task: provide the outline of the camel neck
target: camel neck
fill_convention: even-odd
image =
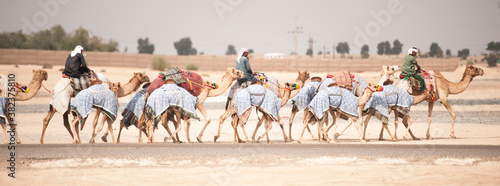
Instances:
[[[231,76],[231,74],[227,72],[226,73],[222,78],[222,80],[217,89],[213,89],[209,91],[208,96],[209,97],[215,97],[221,95],[226,92],[226,91],[231,85],[234,80]]]
[[[30,99],[34,97],[37,93],[41,87],[41,81],[43,80],[35,80],[33,79],[27,87],[29,88],[29,92],[27,93],[21,92],[17,92],[16,97],[15,96],[16,101],[25,101]]]
[[[134,76],[132,79],[130,79],[128,83],[124,85],[119,88],[118,88],[117,92],[117,96],[119,97],[123,97],[128,95],[135,91],[139,88],[141,83],[138,78]]]
[[[459,94],[466,90],[472,80],[472,76],[468,75],[464,75],[460,82],[449,82],[449,93],[452,94]]]

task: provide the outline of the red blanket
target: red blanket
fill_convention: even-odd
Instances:
[[[150,94],[155,90],[158,88],[159,88],[164,85],[164,81],[162,77],[158,77],[160,78],[157,78],[150,84],[146,90],[147,93]]]
[[[189,92],[194,96],[198,96],[203,90],[204,87],[202,77],[198,74],[193,72],[187,71],[181,71],[184,78],[186,82],[184,83],[179,84],[179,86],[180,86]]]
[[[351,90],[352,90],[352,79],[350,71],[342,70],[333,75],[333,77],[338,86],[344,88]]]

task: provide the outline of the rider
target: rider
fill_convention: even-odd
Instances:
[[[421,70],[421,69],[416,60],[414,56],[416,56],[418,53],[418,49],[415,47],[411,47],[413,48],[408,49],[408,54],[404,59],[404,61],[402,67],[402,71],[401,75],[405,77],[413,77],[419,81],[421,86],[420,92],[421,91],[425,90],[425,82],[423,78],[416,73]]]
[[[242,48],[239,53],[236,62],[236,66],[235,68],[244,72],[245,74],[245,78],[239,79],[238,80],[238,84],[241,86],[243,83],[250,82],[250,83],[257,80],[254,75],[255,74],[252,70],[249,64],[248,51],[246,48]]]
[[[65,75],[69,77],[76,78],[81,78],[79,77],[85,74],[90,73],[90,70],[87,66],[84,56],[82,55],[83,51],[83,47],[79,45],[75,47],[75,48],[67,58],[64,71],[62,73]]]

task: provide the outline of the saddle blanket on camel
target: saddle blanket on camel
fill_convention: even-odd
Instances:
[[[203,81],[200,75],[196,73],[188,71],[183,71],[177,68],[177,67],[173,67],[175,68],[170,69],[166,72],[159,73],[161,77],[162,76],[164,80],[169,79],[173,79],[179,86],[183,88],[189,92],[194,96],[197,96],[203,91],[204,87]]]
[[[316,94],[307,108],[310,111],[315,114],[316,118],[320,120],[323,118],[325,112],[329,110],[329,108],[339,109],[343,112],[354,117],[359,117],[358,108],[358,98],[352,94],[349,90],[345,89],[335,86],[331,87],[327,87]]]
[[[405,77],[401,75],[400,76],[400,80],[396,84],[397,87],[400,87],[407,91],[407,92],[411,94],[414,90],[420,90],[421,86],[419,81],[416,78],[412,77]],[[434,71],[432,70],[426,70],[422,69],[418,75],[424,79],[426,90],[433,91],[435,91],[435,84]]]
[[[316,93],[316,91],[321,83],[320,81],[316,81],[314,82],[310,82],[300,89],[296,96],[295,96],[290,100],[292,100],[292,104],[296,106],[299,111],[300,111],[304,110],[311,101],[315,95]]]
[[[111,90],[106,88],[101,84],[97,84],[79,92],[75,97],[71,103],[71,112],[75,117],[76,115],[80,121],[81,127],[82,130],[84,126],[84,122],[88,115],[91,111],[94,106],[101,111],[110,119],[114,122],[116,118],[118,109],[118,101],[115,95]]]
[[[175,109],[179,111],[184,115],[190,118],[199,120],[199,118],[196,114],[197,101],[197,97],[193,96],[186,90],[180,87],[175,84],[166,84],[152,92],[148,99],[146,103],[146,117],[154,120],[154,126],[156,126],[161,119],[161,115],[169,109]]]
[[[62,114],[66,112],[69,108],[72,94],[74,96],[79,92],[74,90],[70,84],[71,84],[71,80],[68,78],[62,78],[62,79],[58,81],[54,88],[52,92],[50,103],[54,109]],[[96,74],[98,79],[102,81],[102,85],[106,88],[109,89],[109,82],[108,80],[103,74],[99,73],[94,73]]]
[[[353,88],[351,89],[346,89],[352,92],[352,94],[357,95],[361,95],[363,94],[365,89],[368,87],[368,83],[361,77],[357,75],[354,75],[354,76],[351,87]],[[325,78],[321,83],[316,91],[316,93],[326,88],[331,84],[336,82],[334,78]]]
[[[122,121],[124,124],[125,128],[127,128],[132,125],[138,126],[138,120],[142,114],[143,112],[144,106],[146,102],[146,88],[136,93],[132,98],[127,104],[124,109],[122,113],[123,118]]]
[[[403,89],[392,85],[383,86],[383,92],[374,92],[363,108],[363,115],[372,114],[378,119],[384,123],[388,123],[389,113],[389,108],[394,107],[399,112],[405,115],[409,114],[412,105],[415,98],[412,96]],[[400,115],[401,118],[404,115]]]
[[[269,89],[279,97],[279,93],[280,85],[278,80],[270,76],[264,76],[262,80],[265,85],[266,88]],[[245,82],[244,84],[240,85],[236,82],[230,87],[230,90],[228,96],[230,98],[232,98],[241,90],[246,88],[251,85],[249,84],[252,82]]]
[[[278,121],[279,118],[278,113],[281,106],[281,99],[278,98],[274,92],[266,88],[262,85],[251,85],[244,89],[238,92],[233,99],[233,111],[232,115],[237,114],[242,123],[246,123],[250,114],[248,113],[251,111],[251,107],[254,106],[258,107],[261,111],[271,116],[272,121]]]
[[[0,90],[1,94],[0,95],[1,97],[5,97],[5,98],[9,97],[8,94],[9,90],[8,92],[8,82],[9,84],[8,80],[7,76],[6,76],[2,74],[0,74]]]
[[[7,119],[5,113],[6,115],[8,103],[8,99],[2,96],[0,96],[0,123],[5,123],[5,124],[7,123]]]

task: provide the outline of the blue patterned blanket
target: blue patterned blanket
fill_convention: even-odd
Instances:
[[[273,121],[277,121],[279,117],[278,118],[278,113],[281,106],[281,100],[270,90],[261,85],[252,85],[238,92],[235,96],[233,102],[233,106],[234,108],[233,113],[239,114],[238,115],[244,124],[248,118],[241,118],[243,115],[243,113],[250,109],[252,105],[260,107],[262,111],[270,115]]]
[[[356,95],[356,90],[360,91],[359,92],[359,96],[363,94],[365,89],[368,87],[368,83],[362,78],[359,76],[357,76],[357,81],[359,82],[352,81],[352,90],[349,90],[353,93],[352,94]],[[325,78],[321,83],[317,91],[318,92],[324,89],[329,85],[336,82],[335,81],[333,78]]]
[[[298,110],[300,111],[304,110],[311,101],[316,93],[316,91],[321,83],[322,82],[310,82],[300,89],[296,96],[295,96],[291,99],[293,104],[296,106],[297,106]]]
[[[274,93],[279,97],[279,89],[280,85],[278,80],[270,76],[266,76],[266,88],[270,89]]]
[[[127,128],[131,125],[136,125],[137,127],[138,122],[138,118],[142,115],[144,107],[144,105],[146,101],[146,88],[144,88],[144,89],[136,93],[133,97],[127,104],[125,108],[122,113],[123,118],[122,121]]]
[[[79,92],[71,102],[71,110],[74,116],[78,116],[80,120],[81,128],[83,129],[84,122],[83,122],[91,111],[92,107],[96,107],[100,110],[114,122],[116,118],[117,113],[118,109],[118,101],[114,94],[111,90],[106,88],[102,84],[98,84],[90,87]]]
[[[327,87],[316,94],[307,108],[314,113],[318,119],[322,119],[324,112],[331,108],[338,108],[345,113],[358,118],[359,114],[357,109],[358,107],[358,98],[352,94],[349,90],[340,88],[336,86],[332,87]]]
[[[5,123],[6,125],[7,121],[6,116],[5,114],[7,113],[5,113],[7,109],[8,103],[8,99],[4,97],[0,96],[0,123]]]
[[[366,104],[363,110],[364,114],[371,113],[376,117],[383,122],[388,122],[389,114],[389,107],[395,107],[397,111],[398,111],[404,114],[408,114],[413,103],[413,96],[409,95],[404,89],[397,87],[393,85],[387,85],[383,87],[383,92],[375,92]]]
[[[166,84],[152,92],[147,101],[146,106],[146,116],[149,118],[153,118],[156,125],[160,120],[161,115],[170,108],[173,108],[180,111],[182,114],[194,119],[200,119],[196,114],[197,101],[197,97],[194,96],[186,90],[180,87],[175,84]]]

